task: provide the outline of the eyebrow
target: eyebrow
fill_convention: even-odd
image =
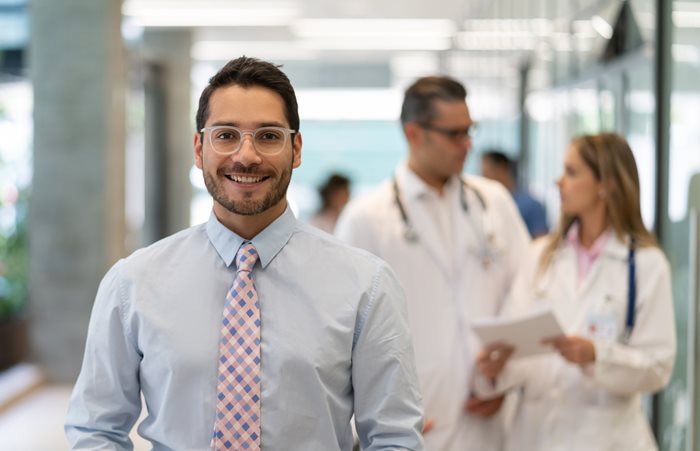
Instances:
[[[255,124],[255,128],[266,127],[271,126],[285,128],[289,127],[279,122],[273,121],[269,122],[263,122]],[[238,122],[222,121],[218,121],[211,124],[211,126],[226,126],[239,127],[240,129],[240,125]]]

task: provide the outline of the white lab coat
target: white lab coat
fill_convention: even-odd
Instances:
[[[426,211],[421,194],[428,188],[403,164],[397,168],[396,177],[402,202],[419,238],[417,242],[408,242],[405,237],[406,228],[397,207],[391,181],[386,182],[368,196],[353,201],[344,210],[336,226],[336,235],[351,244],[366,249],[387,261],[398,276],[406,292],[410,326],[421,385],[426,419],[434,420],[434,428],[425,435],[426,449],[433,451],[489,451],[499,449],[499,442],[503,434],[500,418],[484,419],[467,414],[462,408],[469,396],[475,354],[481,348],[469,325],[472,320],[497,315],[529,242],[529,236],[510,194],[498,183],[477,176],[466,176],[465,180],[470,188],[465,189],[468,211],[463,211],[459,191],[463,188],[458,178],[452,179],[446,192],[451,210],[453,248],[447,249],[443,246],[436,223]],[[488,266],[483,266],[480,251],[484,246],[480,235],[490,236],[488,249],[494,254]],[[478,190],[487,206],[483,209],[474,191]]]
[[[661,250],[655,247],[638,248],[636,252],[637,293],[634,328],[627,344],[623,343],[628,297],[628,244],[612,235],[579,288],[575,247],[567,243],[561,244],[547,270],[537,278],[538,263],[546,243],[546,238],[538,240],[533,244],[529,259],[517,276],[504,314],[517,316],[536,309],[551,306],[568,334],[588,337],[594,341],[596,361],[583,369],[579,366],[568,362],[556,353],[508,362],[497,382],[497,391],[521,386],[521,403],[515,417],[506,449],[516,451],[654,451],[657,447],[640,405],[640,394],[660,390],[669,380],[674,364],[676,345],[669,265]]]

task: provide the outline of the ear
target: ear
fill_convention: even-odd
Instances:
[[[197,168],[201,169],[203,168],[202,151],[202,144],[201,140],[202,134],[201,132],[195,132],[194,137],[194,141],[193,145],[194,151],[195,164]]]
[[[415,122],[407,122],[403,127],[404,134],[408,143],[410,148],[417,147],[423,140],[423,129]]]
[[[301,164],[301,160],[302,140],[302,136],[300,132],[299,132],[294,135],[294,138],[292,143],[293,149],[293,168],[298,168]]]

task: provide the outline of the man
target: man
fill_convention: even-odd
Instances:
[[[483,401],[471,395],[470,387],[475,358],[480,346],[470,327],[471,320],[497,315],[528,241],[527,233],[509,194],[498,183],[474,176],[460,178],[474,127],[466,102],[466,91],[460,83],[448,77],[426,77],[418,80],[406,91],[401,114],[401,120],[409,151],[408,160],[397,168],[394,177],[368,196],[351,202],[341,215],[336,230],[338,236],[352,244],[368,250],[386,260],[397,274],[407,294],[409,320],[423,396],[426,424],[433,426],[425,430],[426,448],[435,451],[487,451],[497,449],[503,433],[499,416],[495,414],[503,400]]]
[[[350,199],[350,186],[351,182],[349,178],[339,173],[332,173],[318,190],[321,201],[321,205],[318,211],[310,218],[309,223],[332,235],[337,220],[342,210]]]
[[[366,253],[351,248],[296,220],[285,199],[292,170],[300,165],[302,144],[295,93],[287,77],[275,65],[243,56],[226,64],[211,80],[200,98],[193,154],[215,203],[209,221],[171,236],[118,262],[106,275],[99,288],[89,328],[84,363],[70,402],[66,430],[73,449],[130,449],[129,433],[140,412],[142,395],[149,413],[137,431],[158,450],[348,450],[352,449],[351,417],[353,413],[362,447],[371,450],[397,449],[422,450],[420,397],[408,331],[404,299],[398,282],[385,263]]]
[[[543,205],[528,193],[527,190],[518,187],[515,175],[515,163],[505,154],[497,150],[490,150],[483,153],[481,157],[481,163],[482,175],[487,178],[501,182],[511,194],[532,238],[536,238],[543,235],[547,234],[548,228],[546,213]]]

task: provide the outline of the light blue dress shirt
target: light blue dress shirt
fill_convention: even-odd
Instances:
[[[352,449],[351,417],[353,413],[363,450],[422,450],[422,407],[408,328],[404,295],[395,276],[384,262],[366,252],[352,248],[301,222],[288,210],[252,240],[261,258],[252,271],[261,306],[262,365],[261,442],[263,450],[344,451]],[[224,301],[235,277],[234,256],[244,240],[222,225],[212,213],[208,222],[168,237],[116,263],[100,283],[90,322],[83,366],[72,395],[66,422],[66,433],[73,449],[131,450],[128,434],[140,414],[142,393],[148,415],[138,427],[138,434],[151,441],[155,450],[208,450],[215,419],[218,342]]]

